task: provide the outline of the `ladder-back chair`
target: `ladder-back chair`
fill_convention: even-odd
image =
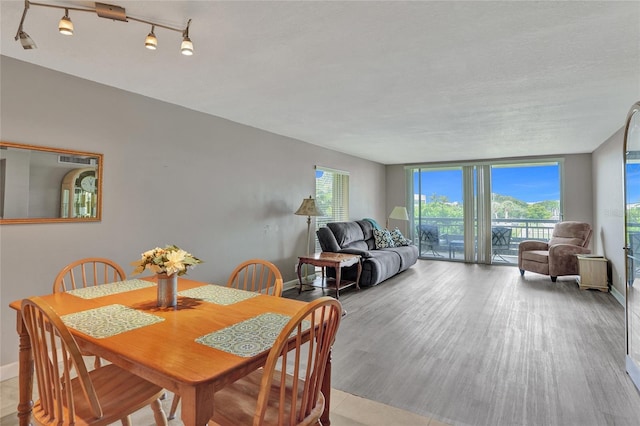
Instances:
[[[73,262],[64,267],[57,275],[54,280],[53,287],[53,292],[64,292],[70,290],[89,287],[124,280],[126,275],[122,267],[110,259],[102,258],[84,258]],[[100,366],[101,362],[100,358],[96,356],[94,366],[96,368]],[[90,356],[93,354],[83,351],[83,355]]]
[[[124,426],[131,426],[129,415],[147,405],[152,407],[156,424],[166,426],[167,421],[159,399],[163,393],[163,389],[115,365],[111,364],[88,371],[74,337],[58,315],[42,298],[35,297],[22,300],[21,312],[30,340],[34,361],[35,372],[40,398],[34,404],[32,415],[38,425],[83,425],[92,426],[107,425],[120,420]]]
[[[317,425],[324,409],[324,396],[321,391],[327,361],[341,320],[342,310],[340,302],[330,297],[321,297],[303,307],[283,328],[270,351],[264,368],[257,370],[216,392],[214,396],[215,407],[214,415],[209,424],[227,426],[240,424],[257,426],[278,425]],[[306,336],[308,340],[303,344]]]
[[[250,259],[237,266],[231,274],[227,283],[227,287],[231,287],[243,290],[276,296],[281,296],[283,287],[283,278],[278,268],[272,263],[268,261],[260,259]]]
[[[54,281],[53,288],[53,292],[61,292],[74,289],[87,287],[124,280],[126,275],[122,267],[110,259],[102,258],[85,258],[73,262],[66,266],[59,272]]]

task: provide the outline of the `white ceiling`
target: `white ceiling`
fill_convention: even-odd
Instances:
[[[38,44],[37,50],[24,50],[14,39],[25,2],[1,0],[1,53],[7,56],[357,156],[389,164],[591,152],[623,125],[627,111],[640,97],[640,1],[469,1],[378,2],[253,1],[106,1],[126,8],[128,15],[182,28],[192,18],[190,33],[196,55],[187,58],[179,54],[180,33],[155,28],[160,47],[155,53],[142,47],[150,26],[135,22],[126,23],[102,19],[91,13],[69,12],[76,28],[73,38],[56,33],[62,10],[31,6],[23,28]],[[92,1],[61,1],[48,3],[71,6],[94,6]]]

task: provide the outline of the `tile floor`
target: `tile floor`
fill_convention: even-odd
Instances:
[[[332,412],[331,419],[333,426],[376,426],[380,425],[409,426],[447,426],[447,424],[386,405],[362,398],[337,390],[333,390],[331,397]],[[0,425],[7,426],[18,426],[16,413],[18,386],[17,377],[0,382]],[[132,424],[136,426],[154,426],[152,413],[150,408],[145,408],[132,415]],[[173,395],[169,394],[163,401],[164,411],[168,412]],[[180,419],[169,421],[169,426],[177,426],[182,425]]]

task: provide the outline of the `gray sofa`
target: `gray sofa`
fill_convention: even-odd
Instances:
[[[360,280],[360,286],[373,286],[391,277],[415,264],[418,258],[418,248],[412,245],[376,249],[373,231],[373,224],[365,219],[357,221],[328,223],[326,227],[318,229],[317,234],[321,248],[325,252],[350,253],[362,256],[362,272]],[[342,269],[342,278],[354,280],[356,276],[356,266]],[[327,275],[335,277],[335,272],[328,268]]]

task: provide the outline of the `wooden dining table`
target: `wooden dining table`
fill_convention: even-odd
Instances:
[[[306,303],[286,298],[252,293],[182,278],[178,280],[177,306],[166,308],[157,307],[157,290],[152,278],[133,280],[91,287],[86,290],[56,293],[42,297],[62,317],[81,348],[181,396],[181,418],[186,426],[205,426],[213,414],[216,391],[263,366],[268,356],[268,346],[260,347],[260,336],[243,337],[239,331],[257,333],[250,328],[254,322],[270,316],[292,317]],[[19,396],[18,415],[20,426],[29,425],[33,403],[33,357],[28,334],[21,317],[21,300],[9,304],[17,313],[17,330],[19,337]],[[326,367],[322,389],[325,399],[325,408],[321,420],[324,425],[330,424],[329,415],[331,380],[331,355]],[[117,323],[123,318],[129,318],[122,324]],[[217,341],[224,342],[219,347],[215,347]]]

